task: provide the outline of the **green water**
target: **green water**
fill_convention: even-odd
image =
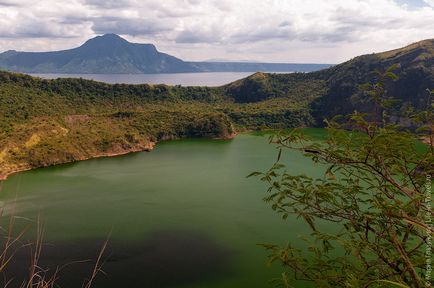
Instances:
[[[309,230],[304,223],[296,219],[282,220],[262,199],[265,195],[265,186],[257,179],[244,177],[253,171],[265,170],[272,165],[277,155],[277,150],[269,144],[267,136],[242,134],[230,141],[184,140],[159,143],[153,152],[136,153],[112,158],[103,158],[23,172],[12,176],[4,182],[0,197],[6,214],[20,215],[17,226],[26,225],[35,226],[33,222],[39,215],[45,226],[44,264],[51,266],[78,260],[95,258],[107,235],[111,233],[107,255],[108,259],[104,266],[107,275],[99,275],[93,287],[272,287],[268,282],[282,272],[278,265],[266,266],[266,253],[257,243],[269,243],[286,244],[289,239],[294,243],[303,243],[296,237]],[[321,170],[300,154],[293,152],[283,153],[283,162],[288,164],[292,172],[319,175]],[[90,263],[68,265],[61,279],[62,287],[80,287],[82,277],[86,277],[92,266]]]

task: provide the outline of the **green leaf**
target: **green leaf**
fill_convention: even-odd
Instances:
[[[246,178],[250,178],[251,177],[263,175],[263,173],[259,172],[254,172],[250,173],[250,174],[246,176]]]

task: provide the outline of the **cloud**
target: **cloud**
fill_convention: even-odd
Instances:
[[[65,49],[80,45],[84,41],[99,34],[112,33],[119,34],[131,41],[154,43],[159,49],[185,59],[196,60],[214,58],[247,59],[274,61],[282,61],[337,62],[359,54],[400,47],[409,43],[434,36],[434,0],[417,0],[419,5],[406,4],[404,0],[331,0],[327,1],[313,0],[169,0],[162,1],[146,0],[0,0],[0,50],[16,49],[31,50]]]
[[[218,33],[212,33],[211,29],[209,32],[189,30],[184,30],[177,35],[175,39],[176,44],[177,43],[208,43],[212,44],[213,43],[217,43],[222,40],[221,39],[221,35],[218,35]]]
[[[434,0],[423,0],[426,4],[432,7],[434,7]]]
[[[86,5],[94,6],[100,8],[110,9],[117,8],[124,8],[129,6],[134,3],[130,0],[85,0],[84,3]]]
[[[72,38],[78,35],[70,32],[73,32],[64,27],[60,26],[50,25],[44,22],[34,21],[28,21],[30,22],[24,23],[16,28],[16,32],[12,35],[8,34],[13,37],[36,38]]]
[[[0,0],[0,7],[3,6],[8,6],[6,7],[15,6],[20,6],[20,4],[15,2],[16,1],[8,0]]]
[[[116,17],[99,17],[95,18],[89,19],[93,24],[91,27],[94,32],[98,34],[114,33],[116,34],[136,36],[137,35],[155,35],[170,30],[171,28],[169,24],[160,22],[153,19],[146,18],[142,19],[132,19]]]

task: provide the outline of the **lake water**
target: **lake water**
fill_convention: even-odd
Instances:
[[[47,79],[64,78],[83,78],[107,83],[140,84],[164,84],[171,85],[194,86],[219,86],[247,77],[254,73],[250,72],[210,72],[208,73],[176,73],[154,74],[29,74],[31,75]]]
[[[255,178],[245,178],[250,172],[269,169],[277,156],[277,149],[268,143],[268,136],[243,134],[230,141],[192,139],[159,143],[153,152],[135,153],[118,157],[97,159],[33,170],[14,175],[4,182],[0,196],[5,213],[20,216],[15,225],[16,229],[29,226],[29,233],[34,233],[35,221],[39,215],[45,225],[45,245],[43,249],[43,265],[51,266],[69,264],[61,270],[60,287],[81,287],[82,280],[88,276],[92,268],[92,263],[70,263],[77,260],[95,259],[104,240],[111,234],[104,267],[106,275],[100,274],[94,283],[96,288],[127,287],[223,287],[227,288],[260,287],[273,287],[269,282],[271,278],[279,277],[282,269],[276,265],[270,267],[266,265],[266,253],[257,243],[273,243],[285,245],[289,241],[302,245],[297,236],[309,231],[306,225],[295,218],[281,219],[262,199],[266,194],[264,184]],[[288,164],[293,172],[320,175],[321,171],[306,158],[295,152],[283,153],[282,161]],[[25,262],[29,255],[20,251],[11,267],[15,276],[27,272]],[[322,130],[311,129],[312,133],[321,133]]]

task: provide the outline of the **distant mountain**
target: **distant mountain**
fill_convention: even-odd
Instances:
[[[159,52],[153,44],[138,44],[129,42],[115,34],[107,34],[102,36],[98,36],[85,42],[82,46],[73,49],[53,52],[22,52],[10,51],[0,54],[0,67],[13,71],[35,73],[146,73],[185,72],[197,72],[196,68],[175,57]]]
[[[268,72],[290,72],[294,71],[305,72],[317,70],[331,66],[323,64],[292,64],[270,63],[220,62],[187,62],[175,57],[158,51],[154,45],[148,44],[131,43],[115,34],[107,34],[102,36],[98,36],[85,42],[82,46],[68,50],[49,52],[20,52],[12,50],[0,54],[0,69],[28,73],[74,73],[117,74],[166,73],[195,72],[254,72],[259,71]]]

